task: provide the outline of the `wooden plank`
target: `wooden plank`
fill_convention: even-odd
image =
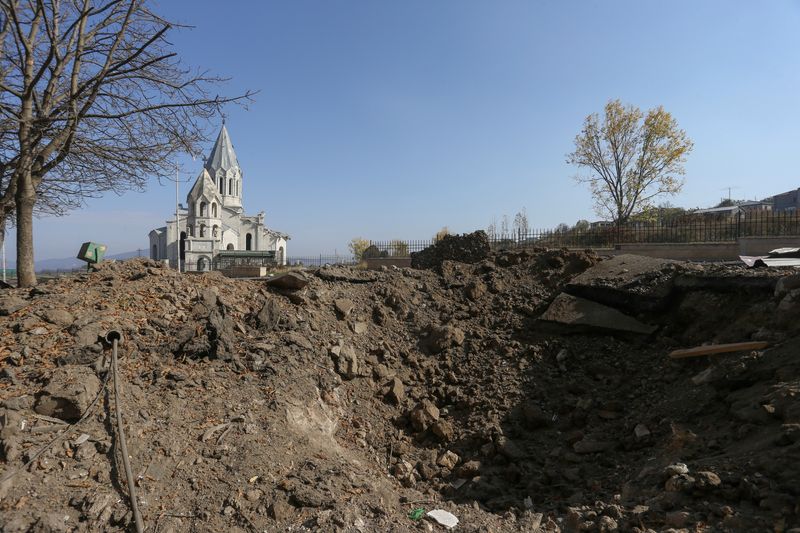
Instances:
[[[759,350],[765,349],[769,346],[769,342],[740,342],[736,343],[723,344],[700,346],[692,348],[675,350],[669,353],[668,356],[674,359],[733,352]]]

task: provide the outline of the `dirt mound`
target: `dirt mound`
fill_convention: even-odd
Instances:
[[[463,531],[649,531],[687,528],[738,531],[787,530],[799,526],[800,404],[797,399],[800,293],[772,270],[748,275],[771,282],[749,283],[750,291],[730,290],[744,274],[735,267],[681,265],[680,272],[696,280],[664,284],[663,276],[642,271],[613,283],[616,269],[590,270],[600,261],[593,253],[539,250],[503,252],[470,264],[443,259],[436,270],[401,269],[373,272],[338,267],[306,272],[303,285],[227,279],[217,274],[185,276],[144,259],[106,265],[99,271],[48,282],[33,290],[8,289],[0,292],[0,357],[4,360],[0,377],[0,510],[2,531],[124,530],[132,520],[118,463],[113,400],[104,394],[109,352],[103,334],[111,328],[124,332],[121,352],[122,408],[143,518],[152,530],[275,531],[411,531],[441,527],[414,510],[443,509],[455,514]],[[631,302],[621,291],[665,299],[636,312],[634,318],[657,329],[648,336],[543,327],[540,317],[574,279],[585,271],[592,287],[614,287],[612,302]],[[777,347],[763,352],[674,360],[665,356],[671,349],[700,343],[765,339]],[[91,414],[39,457],[34,454],[85,409]],[[645,290],[649,279],[658,290]]]
[[[419,252],[411,253],[411,264],[413,268],[422,269],[437,269],[441,267],[442,262],[448,260],[471,264],[484,260],[489,256],[491,250],[487,234],[480,230],[469,234],[457,235],[446,235],[432,245]]]

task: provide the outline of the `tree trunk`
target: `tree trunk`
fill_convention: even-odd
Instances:
[[[18,177],[19,181],[16,196],[16,215],[17,271],[18,287],[33,287],[37,282],[35,272],[33,242],[33,210],[36,198],[35,191],[33,187],[31,174],[23,172]]]

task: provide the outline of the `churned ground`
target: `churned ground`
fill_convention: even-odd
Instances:
[[[1,531],[130,531],[132,515],[118,447],[113,391],[107,383],[110,350],[103,338],[108,330],[120,330],[121,405],[139,506],[148,531],[431,531],[445,528],[416,510],[446,509],[459,519],[456,531],[788,531],[797,527],[800,486],[800,337],[800,285],[788,270],[746,271],[739,266],[700,265],[622,258],[604,261],[593,253],[541,250],[497,253],[472,264],[438,260],[428,269],[361,270],[341,267],[295,272],[273,286],[259,280],[230,280],[218,274],[183,275],[146,260],[109,263],[90,273],[49,281],[32,290],[6,289],[0,294],[0,499]],[[652,328],[649,334],[615,329],[614,325],[539,319],[557,298],[581,299]],[[666,356],[673,348],[749,340],[769,342],[765,350],[677,359]],[[36,452],[58,435],[63,437],[37,457]]]

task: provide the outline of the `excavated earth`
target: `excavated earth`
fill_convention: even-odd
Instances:
[[[749,270],[733,265],[699,265],[625,256],[605,260],[589,252],[534,250],[497,253],[472,264],[443,260],[426,270],[389,268],[378,272],[339,267],[295,272],[274,280],[230,280],[218,274],[182,275],[145,259],[105,264],[89,273],[47,281],[32,289],[2,289],[0,305],[0,532],[132,531],[132,517],[118,443],[106,332],[117,329],[124,338],[119,350],[121,408],[139,505],[147,531],[445,531],[444,527],[417,510],[446,509],[459,519],[455,531],[800,531],[800,326],[800,281],[792,270]],[[754,340],[770,343],[765,350],[676,359],[667,356],[675,348]]]

